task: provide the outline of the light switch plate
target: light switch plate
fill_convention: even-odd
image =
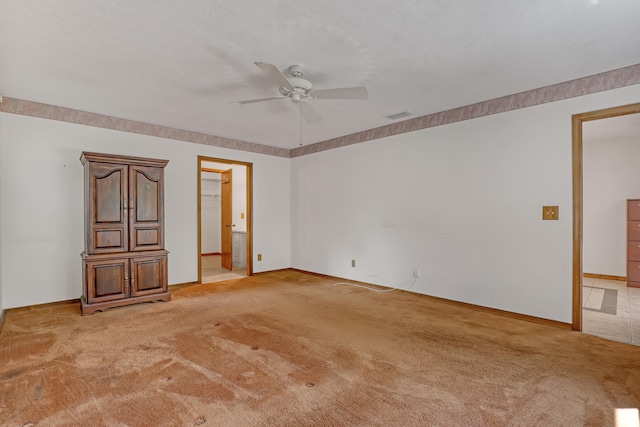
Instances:
[[[559,206],[543,206],[542,217],[543,220],[558,220],[559,218]]]

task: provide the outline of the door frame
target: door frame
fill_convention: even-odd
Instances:
[[[203,156],[198,156],[197,161],[197,253],[198,257],[197,261],[198,269],[198,283],[202,283],[202,265],[201,214],[201,172],[203,171],[202,164],[203,161],[219,163],[230,165],[241,165],[246,167],[246,210],[245,214],[246,224],[246,276],[253,276],[253,214],[252,210],[253,190],[253,164],[249,162]]]
[[[578,114],[572,116],[572,169],[573,191],[573,252],[572,285],[572,330],[582,331],[582,289],[583,267],[582,261],[583,251],[582,243],[583,239],[583,145],[582,122],[604,119],[631,114],[640,113],[640,103],[626,105]]]
[[[221,207],[220,223],[221,259],[221,267],[232,272],[233,268],[233,194],[233,169],[230,168],[220,173],[221,180],[220,183]]]

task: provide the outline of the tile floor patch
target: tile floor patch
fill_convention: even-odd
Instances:
[[[591,287],[591,291],[589,299],[585,305],[584,309],[586,310],[600,312],[613,315],[616,315],[617,311],[618,290],[614,289],[608,289],[595,287]],[[595,296],[594,300],[591,296]]]
[[[582,313],[583,321],[583,332],[607,339],[640,346],[640,288],[627,287],[626,282],[588,278],[584,278],[583,287],[583,309]],[[617,298],[611,293],[606,296],[603,289],[617,290]],[[615,314],[609,314],[612,310],[614,303],[616,306]],[[613,302],[617,300],[617,305]]]
[[[592,287],[587,300],[583,307],[595,310],[600,311],[604,297],[605,292],[605,288],[600,288]]]

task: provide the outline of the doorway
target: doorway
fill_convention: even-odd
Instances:
[[[590,121],[583,124],[583,279],[582,332],[616,341],[640,345],[640,292],[638,275],[640,263],[640,236],[635,231],[640,223],[635,213],[640,197],[640,169],[637,162],[640,157],[640,113]],[[633,211],[628,215],[627,210],[630,205]]]
[[[572,274],[573,278],[572,291],[573,295],[572,320],[572,330],[583,331],[583,281],[584,267],[583,262],[584,202],[583,179],[584,169],[583,122],[605,119],[633,114],[640,113],[640,103],[574,115],[572,119],[572,131],[573,135],[572,148],[573,204],[573,265]]]
[[[197,169],[198,191],[198,283],[207,283],[240,278],[252,275],[252,164],[231,160],[199,156]]]

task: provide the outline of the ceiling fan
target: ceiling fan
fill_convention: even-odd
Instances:
[[[302,115],[309,124],[316,123],[322,120],[318,113],[308,104],[308,99],[321,99],[364,100],[368,99],[368,92],[366,87],[354,87],[314,90],[311,82],[303,78],[303,70],[301,66],[297,65],[290,66],[287,70],[289,76],[285,76],[275,65],[262,62],[255,62],[255,65],[259,67],[266,75],[279,85],[280,96],[232,102],[232,104],[246,104],[287,98],[299,106]]]

